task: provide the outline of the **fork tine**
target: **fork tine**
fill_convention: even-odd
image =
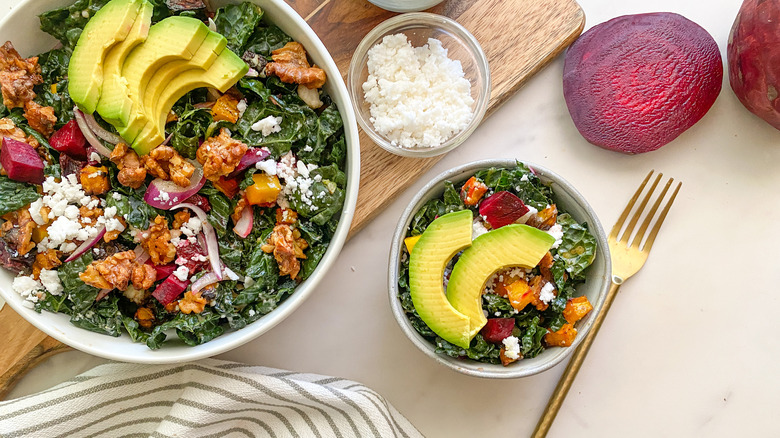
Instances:
[[[654,172],[654,170],[651,170],[646,177],[630,200],[625,208],[616,223],[613,227],[608,238],[612,239],[617,240],[617,237],[624,223],[636,201],[642,192],[644,188]]]
[[[681,187],[682,183],[680,181],[671,196],[668,202],[665,206],[660,215],[649,235],[641,250],[645,252],[649,252],[660,229]]]
[[[636,234],[630,246],[638,249],[646,231],[673,182],[673,178],[670,178],[665,185],[665,186],[650,210],[647,214],[645,219]]]
[[[646,206],[655,190],[663,175],[663,173],[659,173],[637,209],[636,210],[631,220],[627,226],[625,231],[620,240],[622,242],[628,244],[629,239],[632,233]]]

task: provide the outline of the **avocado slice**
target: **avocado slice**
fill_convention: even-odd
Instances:
[[[456,310],[469,317],[470,322],[469,337],[475,336],[487,322],[482,309],[482,294],[486,282],[492,274],[503,268],[514,266],[529,268],[535,267],[554,244],[555,238],[543,231],[526,225],[512,224],[493,230],[474,239],[471,246],[465,250],[453,268],[448,284],[447,297],[449,301]]]
[[[158,119],[151,118],[148,123],[132,143],[132,147],[140,154],[144,154],[164,141],[165,135],[165,122],[168,114],[175,103],[188,92],[201,87],[212,87],[224,93],[234,85],[248,70],[246,63],[232,51],[224,49],[207,70],[200,68],[187,70],[177,76],[175,80],[169,83],[157,97],[154,111],[150,111],[149,115]]]
[[[104,80],[104,61],[109,51],[117,44],[125,40],[133,27],[143,0],[111,0],[95,13],[94,17],[88,21],[73,51],[68,68],[68,91],[73,101],[85,112],[90,114],[94,112],[100,98]]]
[[[153,11],[153,5],[144,0],[131,30],[124,40],[112,48],[105,57],[102,91],[96,109],[103,119],[114,125],[120,124],[120,114],[121,104],[127,97],[127,85],[122,76],[122,71],[126,58],[134,48],[145,41],[149,33]]]
[[[117,105],[116,113],[123,128],[119,128],[120,135],[128,142],[132,142],[148,120],[143,108],[143,94],[151,79],[161,67],[170,62],[180,60],[190,60],[197,51],[210,31],[207,26],[199,20],[190,17],[174,16],[165,19],[152,26],[149,31],[146,41],[132,50],[125,60],[122,70],[122,74],[127,84],[127,95]]]
[[[409,273],[410,294],[416,311],[425,323],[438,335],[449,342],[464,348],[468,348],[473,335],[470,335],[470,317],[452,307],[445,294],[443,284],[444,269],[451,258],[458,252],[471,245],[472,227],[472,214],[470,210],[462,210],[441,216],[433,221],[426,229],[416,243],[410,256]]]

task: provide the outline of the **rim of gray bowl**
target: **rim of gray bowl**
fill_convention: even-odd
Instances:
[[[463,374],[476,377],[507,379],[524,377],[540,373],[553,367],[569,356],[590,330],[595,320],[595,316],[601,311],[611,282],[611,263],[606,235],[597,215],[586,200],[568,181],[546,168],[526,161],[509,159],[489,159],[468,163],[443,172],[431,180],[416,194],[402,214],[394,233],[390,253],[388,275],[390,305],[396,321],[404,333],[418,349],[438,363]],[[413,216],[425,202],[442,194],[444,181],[459,182],[477,171],[493,167],[515,168],[518,162],[525,164],[538,174],[543,181],[552,183],[553,192],[559,202],[562,194],[570,198],[583,210],[575,215],[571,208],[563,208],[569,213],[573,215],[578,222],[587,222],[589,229],[597,240],[598,251],[586,279],[599,283],[595,287],[596,299],[592,300],[593,310],[575,326],[579,333],[569,348],[549,348],[535,358],[522,360],[505,367],[499,364],[489,364],[467,359],[455,358],[435,352],[435,345],[426,339],[415,330],[406,316],[397,297],[398,293],[398,278],[404,237]]]

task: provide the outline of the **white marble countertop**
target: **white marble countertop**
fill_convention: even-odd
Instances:
[[[745,110],[734,96],[725,77],[722,93],[704,119],[669,145],[647,155],[627,156],[592,146],[581,137],[570,120],[562,95],[561,80],[563,62],[560,57],[534,78],[476,131],[463,146],[448,155],[346,245],[337,263],[306,304],[270,332],[221,358],[294,370],[340,376],[362,382],[384,395],[428,437],[523,436],[530,434],[566,364],[534,377],[508,381],[491,381],[464,376],[430,361],[405,338],[392,317],[387,301],[386,272],[391,233],[404,206],[427,179],[455,165],[482,158],[519,158],[551,168],[572,182],[588,198],[607,229],[611,226],[637,185],[651,168],[683,181],[683,187],[645,267],[624,285],[551,431],[550,437],[655,436],[766,436],[777,431],[774,417],[780,402],[780,375],[776,370],[780,354],[780,341],[774,336],[780,272],[777,251],[780,246],[778,188],[780,184],[780,133]],[[590,26],[622,14],[672,10],[698,23],[714,35],[724,57],[729,31],[740,4],[739,0],[684,1],[674,0],[580,0]],[[76,352],[63,354],[37,369],[15,390],[17,395],[39,390],[77,374],[101,360]],[[3,0],[3,13],[17,0]]]

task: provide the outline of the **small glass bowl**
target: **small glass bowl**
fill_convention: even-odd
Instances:
[[[486,56],[474,36],[454,20],[437,14],[416,12],[400,15],[382,22],[366,35],[357,47],[352,58],[348,74],[347,83],[359,125],[375,143],[389,152],[406,157],[430,157],[446,153],[463,143],[479,125],[486,112],[491,91],[490,71]],[[370,119],[369,105],[365,100],[362,86],[368,76],[367,62],[369,49],[380,43],[385,36],[404,33],[414,48],[427,44],[429,37],[440,40],[444,48],[448,50],[448,58],[460,61],[466,78],[471,84],[471,95],[474,101],[473,108],[473,118],[465,128],[437,147],[425,147],[405,148],[394,145],[384,136],[376,131]]]
[[[421,11],[432,7],[442,2],[444,0],[369,0],[369,2],[385,10],[396,12],[408,12]]]

